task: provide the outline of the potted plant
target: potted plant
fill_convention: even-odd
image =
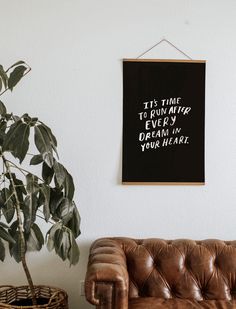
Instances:
[[[21,117],[9,112],[4,104],[0,99],[0,158],[2,170],[0,184],[0,260],[4,262],[6,245],[8,245],[10,254],[17,262],[22,264],[27,279],[28,285],[21,287],[13,287],[3,288],[0,293],[0,307],[4,309],[4,303],[8,309],[10,304],[13,308],[23,305],[46,308],[67,308],[66,295],[62,290],[43,286],[34,286],[27,262],[26,256],[28,251],[39,251],[45,242],[49,251],[54,251],[63,261],[67,259],[72,266],[79,261],[79,249],[75,239],[80,235],[80,216],[73,199],[75,190],[72,176],[63,165],[59,162],[57,150],[57,141],[50,128],[36,117],[31,117],[25,112]],[[25,62],[19,61],[6,70],[0,64],[0,97],[7,91],[12,91],[17,84],[31,69]],[[40,228],[38,218],[46,221],[50,226],[45,238]]]

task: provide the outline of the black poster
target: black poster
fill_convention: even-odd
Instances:
[[[154,184],[204,184],[205,180],[204,171],[204,140],[205,96],[205,61],[177,60],[143,60],[128,59],[123,61],[123,155],[122,178],[123,184],[149,183]]]

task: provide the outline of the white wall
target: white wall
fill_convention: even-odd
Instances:
[[[236,239],[235,219],[236,215],[236,140],[235,136],[236,120],[236,33],[236,0],[121,0],[117,1],[111,0],[0,0],[0,32],[1,42],[0,63],[7,66],[20,59],[27,61],[32,67],[32,71],[12,93],[5,96],[5,100],[10,110],[20,114],[26,112],[34,116],[38,116],[51,126],[58,139],[62,161],[74,175],[77,191],[76,198],[82,217],[82,235],[78,241],[81,248],[81,259],[78,266],[70,268],[56,257],[45,250],[39,254],[29,256],[30,263],[35,283],[58,285],[66,289],[70,297],[71,309],[82,308],[90,308],[79,294],[79,281],[83,279],[86,269],[88,249],[92,241],[99,237],[108,235],[119,236],[177,238],[181,237],[198,239],[207,238]],[[121,172],[122,102],[122,82],[121,57],[135,57],[164,37],[167,38],[193,58],[207,60],[206,109],[206,187],[166,186],[120,186]],[[20,267],[8,258],[7,263],[0,263],[0,284],[10,283],[17,284],[26,282]],[[157,48],[147,56],[151,57],[182,58],[182,56],[166,44]]]

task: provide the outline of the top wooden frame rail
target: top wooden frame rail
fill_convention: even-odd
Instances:
[[[206,63],[206,60],[197,60],[181,59],[145,59],[129,58],[125,58],[121,60],[124,62],[175,62],[192,63]]]

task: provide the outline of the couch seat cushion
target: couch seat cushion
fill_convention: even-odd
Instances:
[[[130,299],[129,302],[129,309],[236,309],[236,301],[213,300],[207,300],[198,302],[193,300],[177,299],[173,299],[167,300],[151,297],[146,297],[144,298],[138,298]]]

